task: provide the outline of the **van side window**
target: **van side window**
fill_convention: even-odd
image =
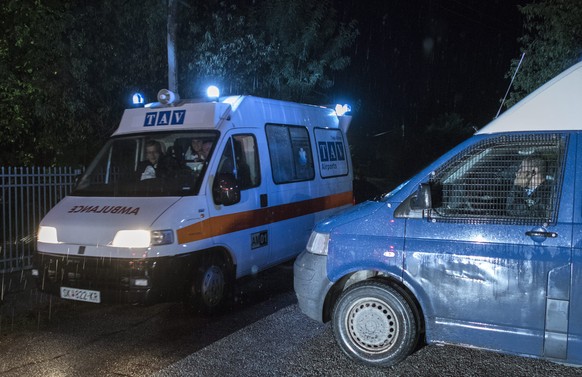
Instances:
[[[266,132],[272,171],[273,180],[276,184],[310,180],[314,179],[314,170],[312,152],[308,132],[305,127],[268,124],[266,127]]]
[[[533,134],[504,136],[486,140],[461,153],[455,158],[434,173],[430,181],[432,189],[441,200],[437,200],[429,214],[432,219],[478,221],[534,224],[555,222],[557,214],[565,147],[567,142],[566,136],[558,134]]]
[[[221,157],[218,170],[219,174],[229,173],[234,175],[238,182],[241,190],[243,190],[260,185],[260,169],[258,153],[256,141],[254,135],[235,135],[229,139]]]

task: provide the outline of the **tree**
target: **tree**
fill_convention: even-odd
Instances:
[[[247,0],[236,4],[218,1],[193,4],[189,9],[189,19],[196,17],[196,22],[190,23],[187,31],[188,39],[181,45],[184,50],[182,58],[188,62],[187,70],[182,76],[198,82],[198,92],[209,80],[216,80],[231,94],[245,93],[299,101],[315,100],[318,90],[327,90],[334,84],[329,73],[345,68],[351,60],[342,52],[354,42],[357,32],[355,20],[348,24],[338,24],[330,1],[286,0],[257,1]]]
[[[166,47],[167,3],[161,0],[80,2],[73,0],[6,0],[0,3],[0,25],[4,31],[0,37],[0,133],[4,145],[0,153],[0,165],[21,165],[87,164],[116,127],[133,91],[138,90],[144,92],[148,101],[155,101],[154,95],[167,84],[167,51]],[[317,90],[325,90],[333,84],[329,73],[347,66],[349,59],[342,54],[356,35],[355,24],[337,24],[330,1],[325,0],[315,5],[306,0],[285,1],[249,0],[230,1],[209,0],[204,2],[180,1],[177,45],[182,93],[182,97],[197,97],[204,84],[218,79],[227,93],[265,95],[286,99],[309,100]]]
[[[526,33],[519,40],[526,55],[521,67],[516,76],[510,97],[506,103],[508,108],[568,67],[579,61],[582,56],[582,3],[578,0],[540,0],[533,3],[518,7],[525,19],[524,26]],[[519,60],[513,60],[510,71],[506,76],[511,77],[517,67]]]
[[[105,139],[115,129],[133,87],[160,87],[159,78],[165,79],[165,32],[165,10],[163,2],[150,0],[136,8],[129,2],[106,1],[91,3],[73,1],[8,0],[0,5],[0,23],[5,31],[0,38],[0,111],[3,115],[0,121],[0,133],[4,146],[0,154],[1,164],[35,164],[50,165],[60,163],[86,164]]]

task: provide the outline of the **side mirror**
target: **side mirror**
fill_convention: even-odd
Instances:
[[[432,201],[431,188],[428,183],[421,183],[417,191],[410,201],[410,208],[413,210],[424,210],[432,208]]]
[[[221,204],[225,206],[229,206],[240,202],[240,189],[237,181],[233,174],[229,173],[221,173],[215,177],[212,190],[214,202],[217,204]]]

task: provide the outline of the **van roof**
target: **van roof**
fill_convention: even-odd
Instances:
[[[582,62],[574,65],[546,83],[516,104],[500,116],[478,131],[477,134],[487,134],[503,132],[534,131],[573,130],[582,130]]]
[[[113,135],[160,131],[171,131],[205,129],[218,129],[224,120],[231,120],[234,126],[256,127],[269,123],[273,123],[314,127],[339,128],[339,118],[333,109],[317,106],[251,96],[232,96],[223,98],[218,102],[193,102],[186,100],[171,106],[160,106],[129,109],[125,110],[118,128]]]

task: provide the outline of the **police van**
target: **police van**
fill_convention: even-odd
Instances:
[[[34,272],[41,289],[67,299],[97,303],[111,301],[148,302],[166,299],[186,297],[191,304],[204,311],[211,312],[219,308],[228,296],[235,280],[292,259],[303,249],[314,223],[353,203],[351,161],[345,133],[349,125],[350,115],[339,115],[334,109],[249,96],[231,96],[212,102],[181,101],[171,91],[161,90],[158,96],[159,102],[125,110],[118,128],[81,177],[73,191],[53,208],[40,222]]]
[[[331,321],[336,340],[342,350],[353,359],[369,365],[389,366],[399,362],[416,349],[418,343],[460,345],[578,365],[582,362],[582,62],[554,78],[413,177],[377,201],[367,201],[316,225],[305,250],[296,260],[294,266],[294,285],[300,309],[311,318],[324,322]]]

